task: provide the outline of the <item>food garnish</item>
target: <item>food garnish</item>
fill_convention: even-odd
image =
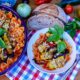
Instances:
[[[52,34],[50,37],[48,37],[47,41],[57,41],[61,38],[64,31],[65,30],[57,25],[56,24],[53,28],[49,28],[49,31],[48,32]]]
[[[65,50],[66,46],[65,42],[60,40],[61,38],[62,40],[62,35],[64,31],[65,30],[57,25],[56,24],[53,28],[49,28],[49,31],[47,32],[51,33],[51,37],[50,35],[47,40],[49,42],[53,41],[57,41],[57,46],[58,44],[57,48],[58,52],[61,52]]]

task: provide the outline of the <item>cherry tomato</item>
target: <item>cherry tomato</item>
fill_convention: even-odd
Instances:
[[[48,3],[52,0],[35,0],[35,3],[38,5],[45,3]]]
[[[64,8],[64,10],[67,14],[71,14],[73,11],[73,6],[69,4],[65,6],[67,7]]]

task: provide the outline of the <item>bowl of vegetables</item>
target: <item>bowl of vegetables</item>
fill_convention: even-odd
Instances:
[[[68,70],[73,64],[76,58],[76,48],[75,44],[73,40],[68,34],[68,33],[65,32],[63,28],[62,28],[58,25],[56,25],[51,28],[45,28],[38,31],[32,36],[28,44],[28,45],[27,49],[28,57],[31,63],[34,67],[40,71],[46,73],[44,72],[49,73],[55,73],[57,74],[62,73]]]
[[[25,24],[20,18],[17,13],[10,8],[6,6],[0,6],[0,75],[4,74],[5,73],[9,70],[19,61],[21,57],[25,52],[26,45],[27,39],[27,29]]]

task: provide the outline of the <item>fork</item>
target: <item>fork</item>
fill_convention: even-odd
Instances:
[[[76,54],[77,57],[75,62],[68,70],[65,74],[61,79],[62,80],[66,80],[67,76],[70,74],[73,69],[77,64],[80,60],[80,52],[77,52],[77,56]]]

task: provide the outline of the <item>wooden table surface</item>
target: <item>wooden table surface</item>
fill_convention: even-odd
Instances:
[[[34,0],[30,0],[30,3],[29,3],[33,10],[36,6],[37,7],[38,6],[34,4]],[[3,76],[0,76],[0,80],[11,80],[4,75],[1,75]],[[76,77],[76,80],[80,80],[80,71],[79,71]],[[17,5],[23,1],[21,0],[17,0],[17,3],[15,7],[15,9]],[[53,0],[52,3],[56,3],[60,2],[60,0]],[[77,7],[80,7],[80,5],[78,5],[74,7],[74,9],[75,11]],[[73,14],[70,14],[70,16],[74,16],[74,12]]]

